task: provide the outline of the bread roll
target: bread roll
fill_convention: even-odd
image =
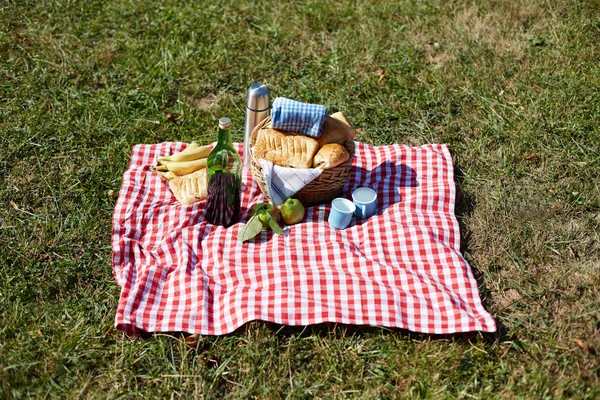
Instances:
[[[169,186],[172,192],[180,203],[185,205],[208,198],[207,197],[207,172],[206,168],[203,168],[190,174],[176,177],[169,181]]]
[[[351,139],[354,140],[356,134],[355,130],[345,116],[343,112],[340,111],[330,115],[332,118],[337,120],[341,122],[346,125],[349,129],[350,131]]]
[[[338,119],[342,113],[337,113],[330,116],[328,116],[325,120],[322,127],[322,133],[317,139],[321,147],[327,144],[335,143],[344,145],[348,140],[353,141],[355,136],[355,130],[344,122],[332,117],[337,114]]]
[[[264,128],[259,130],[253,151],[255,156],[269,161],[276,165],[287,167],[302,168],[311,168],[314,156],[319,147],[318,141],[313,138],[298,134],[276,130],[269,128]]]
[[[315,168],[320,167],[324,169],[327,169],[335,167],[343,163],[348,160],[350,156],[348,152],[345,147],[339,144],[327,144],[322,147],[318,151],[313,160],[313,167]]]

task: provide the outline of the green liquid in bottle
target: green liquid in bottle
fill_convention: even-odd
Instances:
[[[230,129],[231,122],[229,118],[221,118],[219,121],[219,134],[217,143],[215,147],[209,155],[207,161],[208,196],[207,201],[206,220],[211,223],[228,227],[239,221],[240,214],[241,196],[241,184],[242,162],[240,156],[232,145]]]

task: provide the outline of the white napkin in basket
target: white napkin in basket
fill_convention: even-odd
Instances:
[[[323,170],[314,168],[310,169],[291,168],[278,166],[264,159],[259,159],[264,178],[272,204],[276,206],[280,205],[299,191],[306,185],[320,176]]]

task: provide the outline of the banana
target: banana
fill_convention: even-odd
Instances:
[[[200,147],[200,144],[198,142],[194,141],[193,141],[188,144],[188,146],[183,151],[190,149],[190,150],[194,148]]]
[[[165,164],[169,171],[175,174],[180,176],[185,175],[206,167],[207,163],[207,158],[201,158],[190,161],[183,161],[179,162],[175,161],[166,162]]]
[[[211,146],[199,146],[196,142],[193,141],[187,148],[180,152],[174,154],[170,156],[158,158],[158,162],[164,164],[170,162],[186,162],[200,159],[208,157],[211,151]],[[193,148],[192,146],[195,142],[196,144]]]
[[[176,177],[177,177],[177,175],[170,171],[156,171],[159,172],[165,179],[170,180]]]

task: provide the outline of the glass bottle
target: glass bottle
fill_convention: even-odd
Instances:
[[[207,186],[208,192],[206,216],[206,220],[213,224],[229,227],[238,221],[240,212],[241,194],[241,184],[242,162],[238,153],[232,145],[230,127],[231,129],[231,119],[224,117],[219,120],[219,131],[217,143],[209,155],[207,161]]]

